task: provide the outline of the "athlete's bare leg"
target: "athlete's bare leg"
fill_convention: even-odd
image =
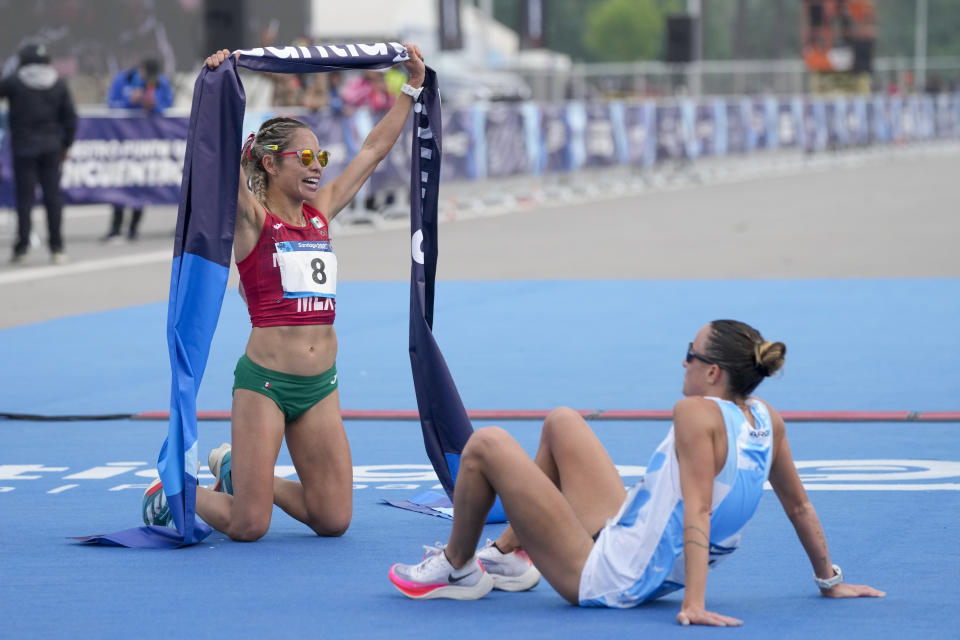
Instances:
[[[274,479],[274,502],[290,515],[311,527],[320,536],[340,536],[348,529],[352,516],[353,476],[351,453],[341,418],[338,392],[335,391],[287,426],[286,435],[288,448],[299,478],[299,482],[278,478]]]
[[[197,512],[208,524],[237,541],[254,541],[266,534],[270,524],[274,499],[274,470],[284,433],[284,415],[269,397],[247,389],[235,389],[233,397],[231,435],[231,468],[233,496],[200,488],[197,492]]]
[[[450,539],[445,551],[453,567],[460,567],[473,556],[489,511],[496,495],[500,496],[510,523],[509,540],[521,545],[550,584],[571,603],[578,603],[580,575],[593,544],[592,535],[617,511],[625,496],[622,483],[606,453],[598,454],[599,441],[593,445],[573,416],[582,421],[577,414],[568,410],[559,410],[552,413],[545,424],[540,453],[536,464],[506,431],[495,427],[481,429],[473,434],[463,452],[454,495],[454,521]],[[567,449],[578,443],[587,448],[582,457]],[[560,491],[560,484],[570,490],[577,507]],[[574,461],[583,467],[576,470],[566,468]]]
[[[622,479],[607,452],[585,420],[575,411],[562,407],[552,411],[545,420],[535,461],[544,474],[552,480],[572,507],[584,528],[593,536],[605,525],[607,519],[615,515],[624,501],[626,495]],[[508,526],[497,540],[496,545],[505,554],[519,546],[512,526]]]

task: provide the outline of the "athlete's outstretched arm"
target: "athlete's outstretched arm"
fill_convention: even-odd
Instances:
[[[700,397],[693,396],[682,399],[675,405],[673,414],[675,447],[679,465],[679,471],[684,510],[685,594],[681,610],[676,617],[682,625],[697,624],[716,626],[737,626],[743,623],[738,619],[705,610],[705,594],[710,542],[710,517],[717,456],[715,434],[723,430],[722,419],[713,402]]]
[[[778,412],[770,408],[774,432],[774,454],[769,480],[787,516],[790,520],[807,554],[816,577],[826,580],[835,576],[825,536],[816,512],[804,488],[794,463],[785,431],[785,424]],[[842,582],[829,589],[821,589],[821,595],[834,598],[867,596],[872,597],[884,597],[885,593],[869,586],[848,584]]]
[[[412,99],[405,94],[401,94],[387,113],[367,136],[358,152],[341,174],[319,190],[311,205],[324,212],[328,220],[332,220],[351,200],[395,144],[407,121],[413,105]],[[425,79],[425,67],[422,54],[418,46],[406,42],[409,58],[405,65],[410,75],[408,84],[415,89],[421,87]]]

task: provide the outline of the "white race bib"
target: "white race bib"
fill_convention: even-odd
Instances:
[[[275,243],[276,249],[277,264],[280,270],[284,298],[324,297],[335,298],[337,275],[337,259],[328,241],[287,241]]]

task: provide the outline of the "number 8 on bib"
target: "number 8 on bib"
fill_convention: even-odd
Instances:
[[[277,262],[280,272],[284,298],[324,297],[335,298],[337,275],[337,259],[328,241],[286,241],[275,243]]]

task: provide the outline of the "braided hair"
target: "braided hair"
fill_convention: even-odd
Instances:
[[[764,378],[777,372],[785,362],[786,346],[781,342],[766,341],[756,329],[742,322],[731,320],[716,320],[710,323],[712,331],[704,353],[728,374],[730,391],[741,397],[746,397],[755,389]]]
[[[296,119],[285,117],[274,117],[263,122],[255,136],[251,134],[243,145],[241,157],[241,164],[248,181],[248,187],[259,202],[265,206],[266,191],[269,184],[269,175],[263,164],[263,159],[274,152],[265,149],[265,145],[276,145],[277,149],[282,150],[287,147],[296,130],[301,128],[310,129],[306,124]]]

